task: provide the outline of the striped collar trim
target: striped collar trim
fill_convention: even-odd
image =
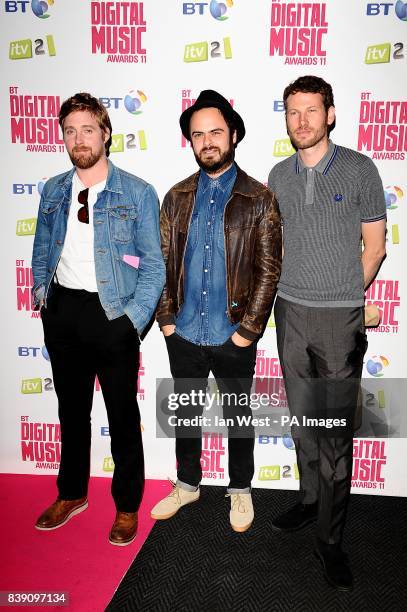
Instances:
[[[334,145],[331,142],[332,146],[331,154],[325,165],[322,163],[325,157],[329,154],[330,151],[329,148],[327,153],[324,157],[314,168],[314,170],[319,172],[326,176],[335,159],[337,155],[338,149],[338,145]],[[295,156],[295,168],[296,174],[299,174],[305,166],[301,163],[300,165],[299,154],[298,151]]]
[[[324,171],[323,169],[322,174],[326,175],[328,172],[337,154],[338,148],[338,147],[339,146],[335,145],[331,156],[326,165]]]

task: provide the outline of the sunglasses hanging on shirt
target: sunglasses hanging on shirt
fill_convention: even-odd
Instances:
[[[78,197],[78,201],[82,206],[77,213],[78,220],[82,223],[89,224],[89,216],[88,199],[88,195],[89,189],[87,188],[79,192]]]

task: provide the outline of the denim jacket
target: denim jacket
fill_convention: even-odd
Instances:
[[[93,209],[94,229],[94,259],[99,298],[109,321],[126,314],[140,334],[151,319],[165,282],[165,268],[160,247],[158,198],[153,187],[144,181],[118,168],[109,161],[108,175],[105,188],[99,194]],[[34,280],[33,300],[36,307],[42,299],[45,303],[52,292],[52,281],[64,246],[72,187],[74,169],[49,179],[45,185],[41,197],[33,249],[32,266]],[[125,255],[140,257],[138,269],[124,260]]]

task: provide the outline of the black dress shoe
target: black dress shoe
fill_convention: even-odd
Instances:
[[[340,591],[350,591],[353,587],[353,577],[349,565],[348,557],[341,549],[340,544],[335,544],[331,545],[318,542],[314,554],[320,561],[324,571],[324,575],[329,584]]]
[[[272,520],[272,528],[277,531],[288,532],[296,531],[304,527],[317,519],[318,507],[318,502],[311,504],[306,504],[298,503],[288,511],[278,516]]]

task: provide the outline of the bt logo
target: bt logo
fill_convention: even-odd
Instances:
[[[386,186],[384,192],[385,199],[386,205],[387,210],[392,210],[397,209],[403,198],[404,194],[403,190],[397,186]]]
[[[384,193],[386,208],[389,211],[395,210],[399,207],[402,202],[404,198],[405,193],[401,187],[393,185],[394,186],[385,186]],[[398,224],[392,224],[390,229],[390,225],[388,221],[386,241],[389,245],[391,243],[395,245],[400,245],[400,239],[399,228]]]
[[[289,450],[295,450],[295,445],[293,439],[288,434],[284,434],[282,437],[282,441],[284,446]]]
[[[132,90],[124,97],[124,106],[128,112],[134,115],[138,115],[142,113],[142,110],[139,110],[143,104],[147,101],[147,97],[141,90],[137,90],[137,96],[134,96],[134,90]]]
[[[368,373],[375,377],[382,377],[384,374],[384,368],[388,367],[389,361],[385,356],[381,355],[375,355],[367,361],[366,366]]]
[[[41,0],[31,0],[31,9],[35,16],[41,19],[46,19],[50,17],[48,11],[50,6],[54,5],[54,0],[48,0],[48,2]],[[26,8],[29,3],[30,5],[30,0],[5,0],[5,13],[15,13],[20,11],[23,13],[27,13]]]
[[[13,13],[18,12],[20,9],[22,13],[26,13],[26,7],[29,3],[30,5],[30,0],[6,0],[5,3],[5,12],[8,13]]]
[[[222,57],[222,53],[219,49],[221,48],[221,43],[217,41],[213,41],[209,43],[205,41],[201,42],[193,43],[185,45],[184,56],[184,62],[188,63],[195,62],[208,61],[208,53],[209,45],[211,46],[210,57],[214,59]],[[223,55],[224,59],[232,59],[232,51],[230,37],[225,37],[223,40]]]
[[[38,182],[37,186],[38,192],[41,197],[42,193],[44,186],[48,179],[48,177],[44,177]]]
[[[399,19],[403,21],[407,21],[407,3],[402,0],[397,0],[395,4],[391,3],[367,3],[366,15],[371,16],[383,15],[388,16],[390,13],[390,7],[394,6],[396,15]]]
[[[18,356],[23,357],[36,357],[40,354],[42,355],[45,360],[50,361],[49,355],[45,345],[42,347],[43,348],[30,346],[31,347],[23,346],[19,346],[18,349]]]
[[[44,176],[37,184],[33,183],[14,183],[12,186],[12,191],[13,195],[36,195],[34,190],[36,186],[39,195],[41,195],[45,183],[48,179]]]
[[[44,0],[32,0],[31,5],[32,10],[35,16],[42,19],[46,19],[50,17],[49,13],[48,15],[49,6],[52,6],[54,4],[54,0],[48,0],[48,3]]]
[[[34,40],[28,39],[23,39],[10,42],[9,51],[9,60],[27,59],[31,58],[35,55],[44,55],[48,52],[48,56],[55,56],[56,52],[54,40],[52,35],[47,35],[44,40],[40,38]],[[43,48],[45,43],[47,51]],[[34,45],[34,54],[33,51],[33,43]]]
[[[406,3],[401,0],[397,0],[396,4],[395,5],[395,11],[398,18],[403,21],[407,21],[407,3]]]
[[[215,0],[211,0],[210,5],[210,12],[212,16],[216,19],[220,21],[224,21],[229,17],[224,14],[227,12],[227,7],[231,8],[233,5],[233,0],[226,0],[226,5],[222,2],[218,2]]]
[[[125,151],[125,149],[130,150],[134,149],[145,150],[147,149],[147,143],[146,136],[144,130],[138,130],[137,135],[133,133],[127,134],[112,134],[112,143],[110,147],[110,153],[121,153]],[[136,138],[139,140],[137,145]]]
[[[120,108],[122,101],[128,113],[129,112],[136,115],[142,112],[140,109],[142,105],[147,101],[147,97],[145,93],[140,90],[137,90],[137,96],[134,95],[134,90],[130,90],[130,91],[124,98],[120,97],[99,97],[99,100],[104,107],[108,109],[112,108],[116,110]]]
[[[227,10],[233,6],[233,0],[226,0],[226,2],[219,2],[216,0],[211,0],[210,4],[209,2],[209,10],[212,17],[219,21],[224,21],[228,19]],[[187,2],[183,4],[183,15],[193,15],[197,13],[202,16],[205,12],[205,7],[208,7],[208,2]]]
[[[101,437],[106,437],[110,436],[110,431],[109,426],[102,426],[100,429],[100,433]],[[140,428],[143,433],[144,431],[144,427],[141,423]]]
[[[277,445],[278,441],[280,438],[285,448],[289,450],[295,450],[295,446],[293,440],[289,434],[285,434],[281,437],[279,436],[259,435],[258,439],[258,443],[263,445],[272,443],[273,445]]]
[[[105,108],[110,109],[110,108],[119,109],[119,104],[123,99],[124,98],[114,97],[99,97],[99,101]]]

